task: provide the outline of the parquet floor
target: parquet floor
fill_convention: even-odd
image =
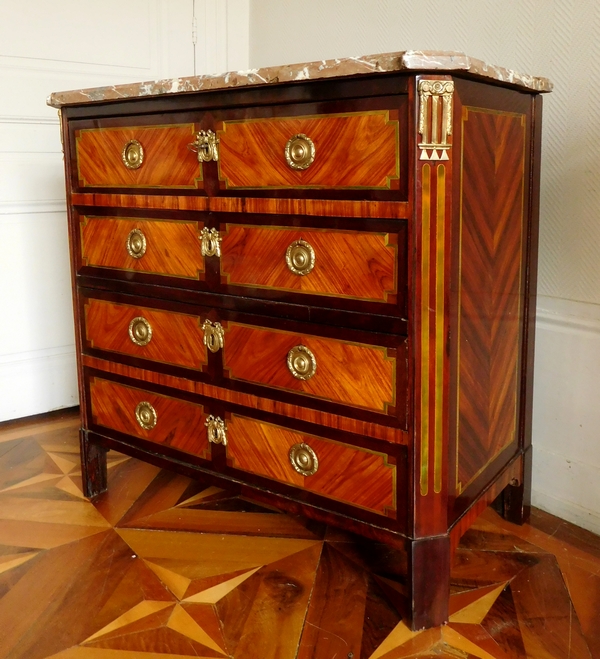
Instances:
[[[304,522],[118,454],[109,454],[109,492],[93,504],[82,497],[78,464],[77,417],[71,414],[47,420],[0,426],[0,658],[151,659],[233,657],[237,659],[398,659],[402,658],[559,659],[600,659],[600,538],[536,510],[531,525],[515,528],[488,509],[463,539],[454,561],[450,624],[424,633],[410,633],[394,608],[393,553],[384,547],[318,524]]]

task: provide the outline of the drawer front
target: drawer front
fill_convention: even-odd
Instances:
[[[386,454],[355,447],[239,416],[233,414],[227,423],[227,456],[229,466],[247,472],[263,476],[308,490],[321,495],[391,517],[396,518],[396,464],[390,464]],[[292,462],[305,472],[300,474]],[[309,475],[304,474],[315,471]]]
[[[93,376],[90,380],[90,395],[92,420],[95,424],[149,441],[181,450],[204,459],[210,459],[211,453],[205,424],[206,416],[202,406],[116,383]]]
[[[395,304],[397,298],[398,263],[397,234],[290,228],[271,226],[267,227],[227,224],[222,236],[221,276],[224,283],[243,286],[275,289],[300,293],[333,296]]]
[[[90,347],[180,366],[196,369],[201,369],[207,362],[207,349],[204,343],[204,333],[201,319],[197,316],[163,311],[130,305],[118,304],[102,300],[90,299],[85,303],[85,337]]]
[[[256,327],[232,322],[226,323],[222,365],[231,378],[300,393],[325,400],[385,413],[396,405],[396,377],[397,359],[388,354],[389,350],[384,347],[354,343],[304,334]]]
[[[204,258],[201,253],[199,234],[203,225],[197,222],[171,221],[164,221],[145,219],[129,219],[83,216],[80,223],[81,237],[81,259],[82,265],[195,279],[202,279],[205,268]]]
[[[220,142],[220,152],[218,165],[220,186],[224,189],[353,189],[386,190],[398,189],[400,172],[399,123],[390,109],[340,114],[224,121],[217,131]]]
[[[117,128],[86,128],[75,131],[75,149],[77,164],[78,185],[83,188],[158,188],[197,189],[203,187],[201,166],[195,153],[187,147],[195,140],[195,128],[193,123],[164,126],[151,126],[145,125]]]

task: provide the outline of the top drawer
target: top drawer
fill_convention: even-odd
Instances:
[[[204,108],[199,100],[197,109],[181,112],[166,112],[117,118],[77,119],[71,121],[70,138],[74,161],[72,186],[76,190],[112,189],[116,191],[148,189],[171,191],[178,194],[205,194],[209,196],[302,197],[390,201],[406,199],[407,177],[407,101],[404,93],[373,98],[258,106]]]

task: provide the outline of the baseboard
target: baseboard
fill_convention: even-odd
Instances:
[[[597,439],[600,426],[600,389],[598,385],[598,374],[600,370],[600,305],[541,296],[538,300],[537,316],[533,416],[533,503],[544,510],[592,531],[600,534],[600,444]]]
[[[39,414],[51,411],[75,406],[79,404],[74,347],[68,346],[63,348],[36,351],[8,357],[4,356],[0,364],[0,389],[3,393],[0,403],[0,422]]]
[[[594,511],[582,507],[574,503],[557,498],[547,493],[541,492],[534,489],[532,493],[532,505],[594,533],[600,535],[600,512],[596,510]]]

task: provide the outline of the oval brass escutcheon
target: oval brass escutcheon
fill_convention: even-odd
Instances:
[[[213,323],[207,319],[202,326],[204,333],[203,341],[205,346],[207,346],[210,351],[214,353],[218,352],[224,345],[224,330],[221,324],[218,322]]]
[[[157,414],[153,406],[148,401],[142,401],[136,406],[135,413],[136,419],[141,428],[145,430],[151,430],[157,425]]]
[[[227,440],[226,425],[224,420],[217,416],[209,415],[206,420],[205,425],[207,428],[208,437],[209,441],[213,443],[227,445]]]
[[[300,170],[306,169],[314,162],[316,150],[313,142],[306,134],[296,134],[290,138],[286,144],[284,152],[287,164],[293,169]]]
[[[131,341],[138,346],[145,346],[152,340],[152,328],[149,322],[143,317],[136,317],[130,322],[128,330]]]
[[[138,169],[142,165],[144,157],[144,151],[140,142],[136,140],[131,140],[126,143],[122,151],[122,160],[125,166],[129,169]]]
[[[147,246],[146,238],[142,231],[138,229],[133,229],[129,234],[126,241],[126,248],[129,255],[134,258],[139,259],[143,257],[146,252]]]
[[[286,251],[286,263],[290,271],[297,275],[302,276],[309,274],[313,269],[315,265],[316,257],[313,247],[307,242],[301,239],[290,244]]]
[[[318,457],[313,449],[305,443],[293,445],[289,451],[289,457],[292,467],[299,473],[305,476],[309,476],[313,475],[317,472],[319,465]]]
[[[290,349],[287,358],[287,363],[290,373],[296,378],[302,380],[308,380],[314,376],[317,368],[317,363],[314,355],[306,346],[300,345]]]

